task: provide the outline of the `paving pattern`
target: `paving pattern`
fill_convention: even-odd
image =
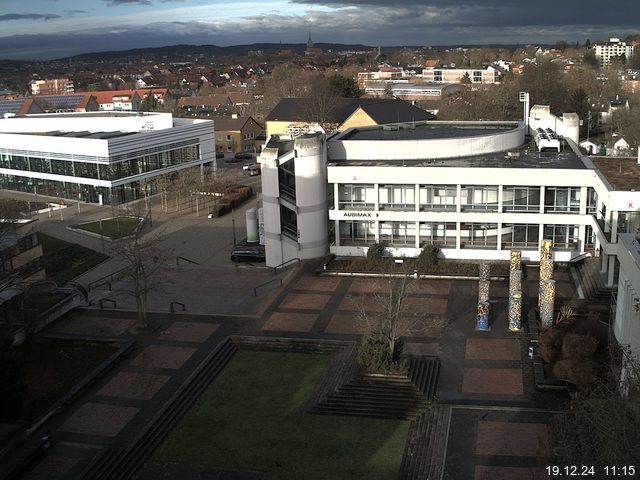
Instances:
[[[54,447],[26,478],[33,480],[75,478],[102,447],[128,446],[154,416],[160,405],[164,404],[224,338],[232,334],[318,338],[355,339],[367,332],[380,320],[379,313],[383,308],[375,299],[389,292],[388,282],[356,277],[321,277],[304,265],[291,272],[283,288],[253,301],[254,316],[237,317],[215,312],[214,301],[208,301],[208,314],[160,313],[151,315],[159,327],[154,333],[136,336],[136,350],[59,417],[53,419],[47,427],[54,431]],[[531,366],[526,354],[526,335],[509,333],[506,319],[507,287],[505,282],[491,282],[491,332],[475,332],[475,308],[477,300],[477,281],[420,280],[410,284],[403,319],[406,323],[405,352],[416,355],[439,355],[442,367],[438,392],[439,401],[453,405],[444,464],[444,478],[449,480],[472,479],[476,480],[542,478],[541,460],[548,454],[548,424],[552,415],[539,412],[540,408],[554,409],[563,402],[559,398],[535,391]],[[69,315],[50,329],[52,333],[83,336],[124,337],[136,320],[133,312],[104,312],[86,309]],[[557,271],[558,293],[569,299],[576,297],[568,272]],[[526,311],[537,294],[537,279],[534,271],[524,281]],[[256,275],[248,277],[246,295],[250,296]],[[369,323],[361,319],[364,310]]]

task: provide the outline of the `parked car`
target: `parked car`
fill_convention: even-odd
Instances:
[[[245,175],[252,176],[260,175],[261,174],[261,170],[260,165],[256,163],[257,164],[247,164],[243,165],[243,172]]]
[[[240,160],[246,160],[254,158],[252,157],[254,156],[250,153],[244,152],[239,152],[234,155],[234,157],[235,159]]]
[[[253,245],[237,245],[232,251],[230,257],[231,261],[238,262],[263,262],[266,260],[264,246],[257,244]]]

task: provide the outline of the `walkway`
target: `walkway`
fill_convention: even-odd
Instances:
[[[367,322],[360,319],[363,310],[371,322],[376,322],[376,296],[384,295],[388,288],[384,281],[359,278],[319,277],[312,270],[313,264],[307,263],[290,272],[283,289],[271,290],[253,300],[252,307],[240,316],[226,315],[238,298],[247,298],[262,270],[249,268],[231,271],[222,279],[239,292],[235,300],[224,302],[229,290],[220,289],[217,296],[215,269],[189,270],[194,283],[177,281],[175,291],[184,294],[196,284],[208,286],[213,295],[211,299],[195,289],[187,313],[166,313],[167,295],[154,296],[152,320],[160,327],[154,334],[136,336],[138,344],[133,354],[90,390],[70,409],[52,420],[47,427],[53,431],[54,447],[27,479],[75,478],[102,447],[128,446],[159,409],[221,340],[232,334],[318,338],[356,339],[367,330]],[[442,365],[437,401],[452,405],[445,458],[444,479],[494,479],[545,478],[537,460],[548,456],[548,424],[554,411],[566,408],[566,398],[536,391],[530,362],[527,356],[528,341],[525,335],[508,333],[506,317],[507,284],[493,281],[491,288],[493,323],[491,332],[475,332],[476,281],[419,280],[410,288],[405,318],[407,352],[441,356]],[[135,319],[132,312],[83,309],[59,321],[51,330],[58,333],[112,337],[126,336]],[[557,271],[559,304],[574,299],[575,294],[567,271]],[[536,291],[537,272],[531,268],[527,283],[529,296]]]

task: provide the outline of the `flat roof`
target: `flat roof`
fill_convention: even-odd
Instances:
[[[34,135],[58,137],[75,138],[98,139],[106,140],[108,139],[117,138],[140,133],[142,132],[103,131],[105,132],[75,131],[48,131],[44,132],[12,132],[12,134],[21,135]]]
[[[400,166],[450,167],[513,168],[579,169],[584,169],[588,168],[567,143],[563,142],[563,148],[562,152],[548,151],[539,152],[533,140],[527,136],[527,141],[517,149],[506,151],[466,157],[460,157],[437,159],[422,159],[408,160],[404,159],[390,160],[376,160],[374,151],[371,158],[364,160],[333,160],[329,157],[328,164],[336,166]]]
[[[346,132],[338,140],[350,141],[355,140],[423,140],[458,138],[497,134],[518,128],[517,122],[510,123],[487,123],[483,125],[476,124],[470,125],[446,123],[447,124],[427,123],[420,122],[415,124],[411,123],[390,124],[368,128],[354,128]]]
[[[598,157],[589,157],[592,161],[612,186],[614,190],[623,191],[640,191],[640,166],[635,158]]]

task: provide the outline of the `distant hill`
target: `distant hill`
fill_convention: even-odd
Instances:
[[[129,57],[139,57],[156,58],[186,56],[209,55],[219,56],[232,55],[246,55],[248,51],[262,50],[265,54],[274,54],[281,50],[291,50],[302,54],[306,48],[306,44],[255,43],[247,45],[238,45],[222,47],[215,45],[188,45],[184,44],[149,48],[140,48],[118,51],[92,52],[59,59],[59,61],[97,61],[112,60]],[[343,44],[319,43],[314,45],[325,51],[330,50],[334,51],[355,50],[370,50],[374,47],[356,44],[352,45]]]

